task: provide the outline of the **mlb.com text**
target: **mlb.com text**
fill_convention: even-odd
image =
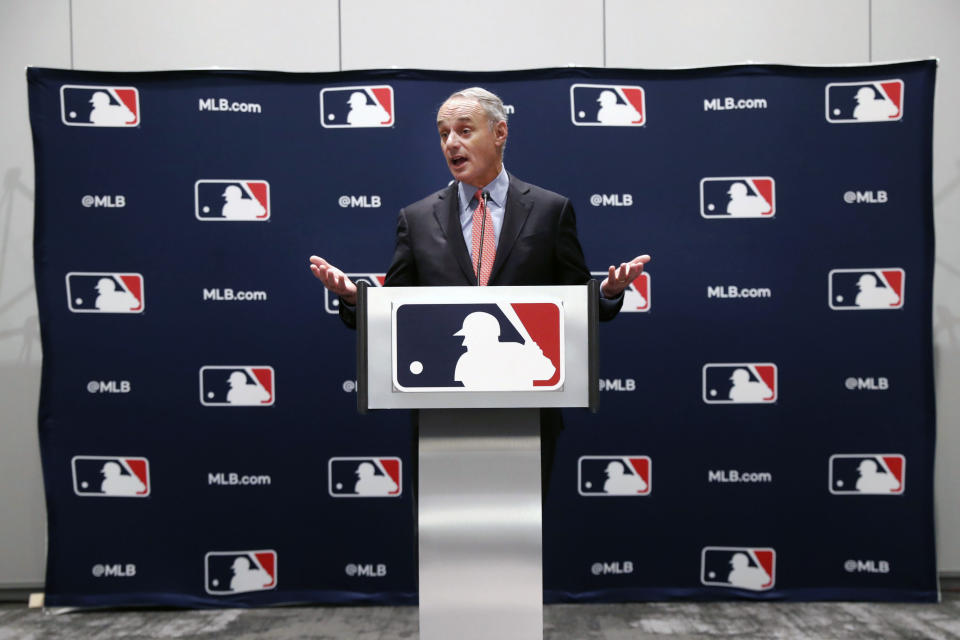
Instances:
[[[747,109],[767,109],[767,100],[763,98],[743,99],[736,99],[732,97],[719,98],[704,99],[704,111],[717,111]]]
[[[708,483],[769,483],[773,482],[772,472],[744,472],[736,470],[708,470]]]
[[[208,485],[231,486],[268,486],[272,484],[272,478],[268,475],[243,475],[233,472],[220,472],[216,473],[208,473]]]
[[[199,111],[226,112],[235,112],[259,114],[262,113],[262,106],[258,103],[232,102],[226,98],[210,98],[202,99],[199,99]]]
[[[203,301],[267,301],[267,291],[249,291],[235,290],[231,288],[217,288],[209,289],[203,288]]]
[[[734,285],[707,286],[707,298],[735,299],[740,298],[772,298],[772,292],[770,288],[761,288],[739,287]]]

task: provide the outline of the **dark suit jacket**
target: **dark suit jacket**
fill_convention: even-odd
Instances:
[[[524,182],[510,175],[504,218],[489,285],[573,285],[586,283],[591,277],[577,236],[575,216],[570,200],[558,194]],[[476,285],[477,281],[460,224],[457,187],[455,183],[401,210],[398,217],[395,254],[386,275],[385,286],[447,286]],[[599,298],[599,319],[611,320],[620,310],[624,298],[608,299]],[[355,326],[355,309],[341,302],[339,306],[341,318],[349,326]]]

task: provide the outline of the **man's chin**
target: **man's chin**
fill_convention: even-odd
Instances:
[[[456,180],[470,184],[471,173],[466,162],[462,165],[458,166],[448,165],[452,175]]]

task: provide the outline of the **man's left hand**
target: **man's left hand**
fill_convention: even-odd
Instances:
[[[651,256],[647,255],[636,256],[631,262],[620,263],[619,267],[610,266],[608,270],[608,275],[600,285],[600,289],[603,296],[607,298],[616,298],[628,287],[630,283],[637,279],[643,270],[643,266],[651,260]]]

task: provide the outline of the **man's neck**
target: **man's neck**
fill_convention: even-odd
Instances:
[[[463,183],[469,186],[476,190],[482,190],[489,186],[499,176],[503,169],[502,160],[498,165],[496,171],[484,179],[483,184],[479,185],[475,185],[470,183]]]

